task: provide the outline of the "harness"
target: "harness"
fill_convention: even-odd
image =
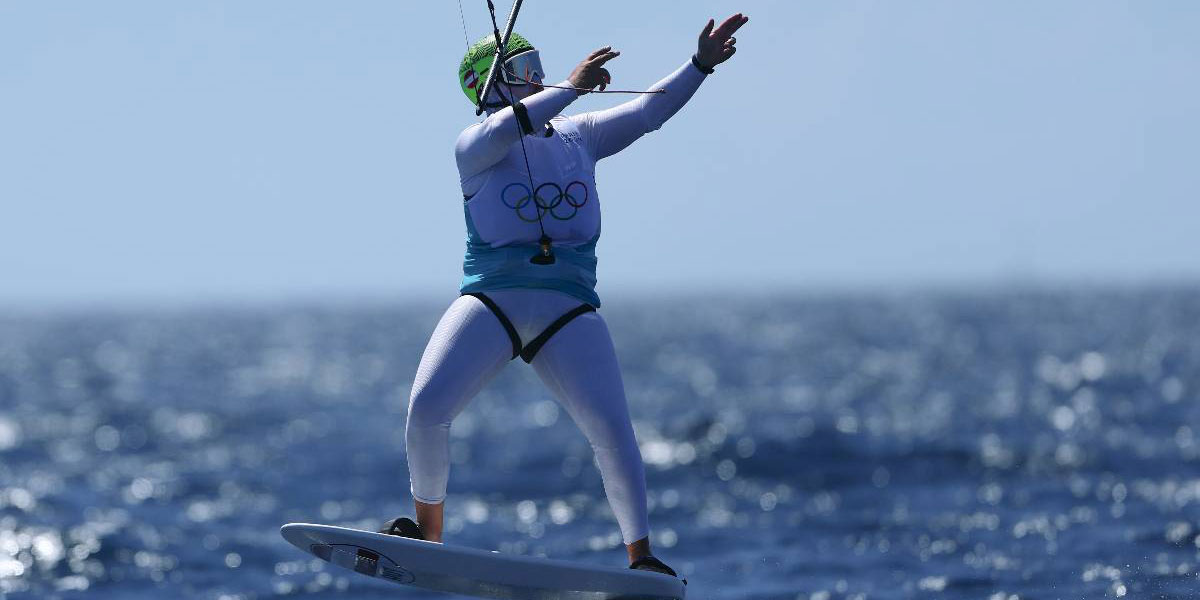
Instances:
[[[476,297],[494,314],[507,333],[512,344],[513,352],[510,360],[519,356],[527,363],[531,363],[538,352],[551,338],[555,334],[575,318],[587,313],[597,311],[594,306],[584,303],[562,315],[532,340],[527,344],[523,345],[519,335],[511,321],[494,301],[483,293],[471,292],[462,295]]]

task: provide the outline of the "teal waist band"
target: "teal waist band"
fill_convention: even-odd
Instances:
[[[588,243],[577,247],[557,246],[553,248],[555,263],[548,265],[531,264],[530,259],[541,251],[536,244],[516,245],[492,248],[484,244],[468,243],[463,265],[464,275],[460,288],[461,293],[517,288],[548,289],[563,292],[595,307],[600,307],[600,300],[595,292],[597,259],[595,255],[595,239]]]

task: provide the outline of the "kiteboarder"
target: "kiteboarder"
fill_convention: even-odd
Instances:
[[[658,129],[687,102],[707,76],[736,53],[734,33],[749,20],[739,12],[717,25],[711,18],[701,31],[696,51],[680,67],[633,100],[608,109],[567,116],[561,115],[576,98],[592,91],[605,91],[612,79],[607,64],[621,54],[607,45],[590,53],[561,84],[546,85],[538,50],[525,38],[512,32],[504,46],[495,86],[483,91],[501,41],[498,31],[470,47],[459,68],[459,80],[468,99],[488,112],[487,118],[461,132],[455,147],[467,230],[467,244],[460,295],[443,314],[422,356],[411,392],[406,429],[406,448],[417,522],[402,517],[389,522],[382,532],[441,542],[450,461],[448,439],[451,422],[504,364],[519,356],[531,366],[583,432],[594,451],[607,498],[618,522],[631,567],[673,575],[677,574],[651,552],[643,461],[634,435],[616,356],[595,289],[600,210],[594,175],[595,162],[620,151],[645,134]]]

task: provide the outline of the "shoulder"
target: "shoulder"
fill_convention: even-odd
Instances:
[[[559,115],[549,121],[558,131],[568,131],[581,132],[591,124],[587,117],[587,112],[580,114],[573,114],[569,116]]]
[[[576,128],[582,127],[586,127],[591,124],[592,118],[592,112],[584,112],[566,116],[560,116],[555,118],[569,123]],[[557,121],[555,121],[556,125],[557,127]]]
[[[468,150],[474,140],[479,139],[482,133],[482,123],[474,123],[460,132],[455,143],[455,150],[457,154],[461,154]]]
[[[475,122],[464,129],[458,134],[457,140],[461,141],[465,138],[469,138],[477,134],[479,129],[483,126],[483,122]]]

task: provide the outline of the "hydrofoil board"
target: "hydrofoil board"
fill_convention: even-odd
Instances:
[[[286,540],[302,550],[341,567],[395,583],[444,592],[484,598],[544,600],[684,600],[686,584],[677,578],[658,573],[507,554],[460,546],[448,545],[390,535],[319,524],[292,523],[281,527],[281,533]]]

